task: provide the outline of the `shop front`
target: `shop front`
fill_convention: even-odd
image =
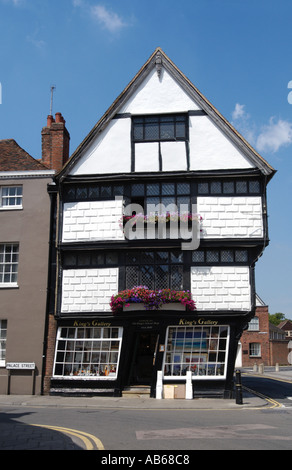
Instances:
[[[158,372],[162,372],[163,396],[167,387],[186,384],[187,372],[191,372],[193,397],[217,395],[226,398],[231,398],[233,393],[233,375],[238,339],[237,329],[239,324],[229,316],[201,316],[188,312],[134,312],[102,319],[60,320],[58,325],[53,375],[51,379],[51,394],[102,395],[121,396],[124,390],[139,386],[148,387],[150,396],[156,398]]]

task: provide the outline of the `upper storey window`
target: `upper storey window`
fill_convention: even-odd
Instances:
[[[133,136],[134,142],[142,142],[165,141],[173,141],[180,140],[182,141],[187,139],[187,115],[181,114],[177,114],[173,115],[161,115],[134,117],[133,120]]]
[[[22,190],[22,186],[0,186],[0,209],[17,209],[22,208],[22,199],[23,195]]]
[[[0,287],[13,287],[17,286],[18,269],[19,253],[19,244],[0,244]]]

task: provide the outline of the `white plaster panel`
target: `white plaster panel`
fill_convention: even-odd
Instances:
[[[62,241],[65,242],[101,240],[120,240],[124,239],[123,231],[120,225],[123,212],[123,200],[111,200],[109,201],[87,201],[67,203],[64,204],[63,223],[63,230]]]
[[[198,197],[197,202],[197,210],[203,218],[201,236],[201,238],[263,238],[263,226],[262,203],[261,197],[253,197],[249,196],[243,197],[211,197]]]
[[[195,171],[196,170],[235,169],[250,168],[255,167],[248,160],[230,140],[223,133],[211,120],[208,116],[190,116],[190,123],[189,133],[190,143],[190,169]]]
[[[135,171],[140,172],[159,171],[159,146],[158,142],[149,143],[135,143]]]
[[[185,142],[161,142],[162,167],[162,171],[186,171],[187,169],[186,147]]]
[[[62,295],[62,301],[61,310],[63,313],[84,312],[96,312],[101,311],[105,312],[110,311],[110,297],[118,292],[118,276],[119,272],[118,268],[106,268],[104,269],[80,269],[64,270],[63,274]]]
[[[213,267],[191,267],[191,292],[196,304],[197,310],[236,310],[249,311],[251,308],[251,292],[249,267],[211,266]]]
[[[95,174],[100,174],[126,172],[131,172],[131,142],[130,138],[131,134],[131,118],[126,118],[124,119],[113,119],[104,131],[100,134],[89,144],[84,153],[77,162],[73,169],[71,170],[70,175]]]
[[[175,79],[163,68],[160,78],[159,78],[155,69],[145,78],[145,79],[125,105],[119,110],[120,113],[145,114],[184,112],[190,110],[196,110],[200,109],[191,97],[186,93]]]

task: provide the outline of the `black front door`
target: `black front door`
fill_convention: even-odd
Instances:
[[[151,385],[153,375],[153,371],[155,363],[155,359],[157,351],[158,341],[158,332],[144,332],[140,331],[136,335],[133,354],[130,375],[130,385]]]

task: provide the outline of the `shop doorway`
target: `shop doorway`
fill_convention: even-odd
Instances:
[[[158,348],[158,344],[159,336],[158,332],[146,332],[142,331],[137,333],[135,340],[134,349],[132,358],[132,362],[130,372],[130,385],[151,385],[157,352]]]

